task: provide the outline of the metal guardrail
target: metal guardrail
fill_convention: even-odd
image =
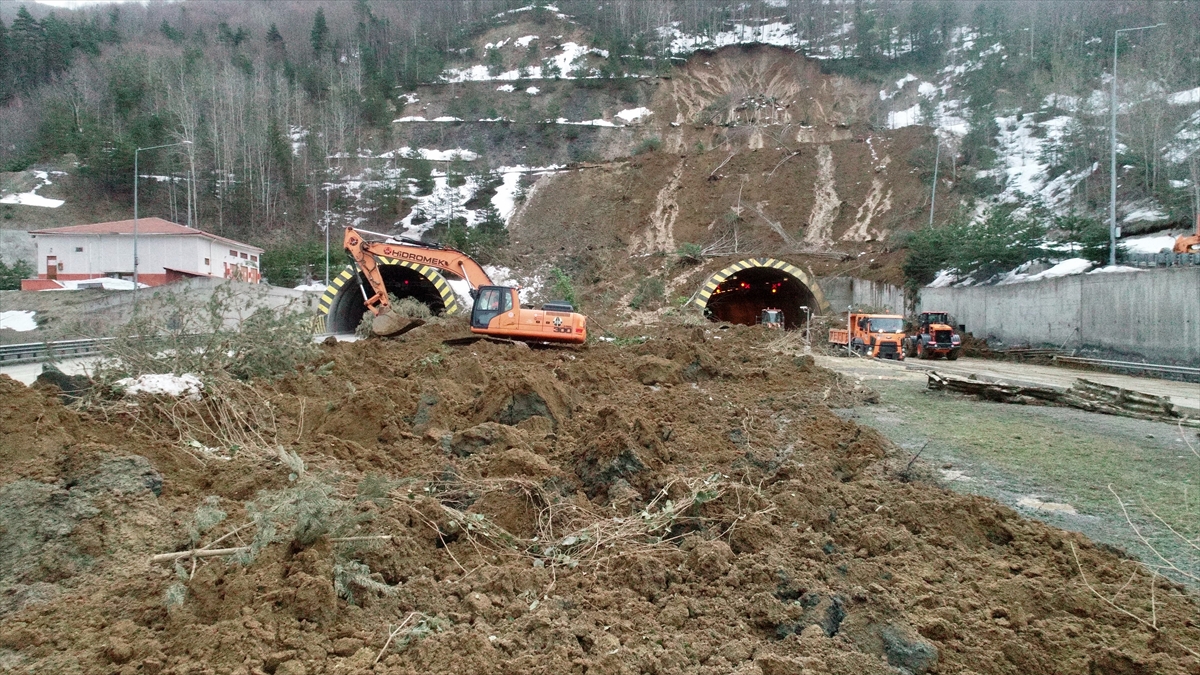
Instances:
[[[1162,375],[1182,376],[1190,380],[1200,380],[1200,368],[1162,364],[1155,364],[1066,356],[1053,356],[1052,361],[1066,365],[1079,365],[1118,370],[1134,371]]]
[[[1200,265],[1200,254],[1194,253],[1131,253],[1126,255],[1124,263],[1131,266],[1142,267],[1158,267],[1191,266]]]
[[[31,343],[0,345],[0,366],[41,362],[60,359],[93,356],[101,353],[105,344],[116,339],[111,337]],[[313,342],[322,342],[331,335],[323,332],[313,334]],[[203,337],[199,335],[191,335],[186,337],[196,338]]]
[[[103,345],[115,338],[94,338],[48,342],[0,345],[0,365],[7,365],[36,362],[65,358],[72,358],[99,354]]]

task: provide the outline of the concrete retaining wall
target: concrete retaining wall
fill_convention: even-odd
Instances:
[[[978,337],[992,337],[1009,344],[1047,345],[1065,348],[1099,348],[1122,353],[1142,355],[1151,360],[1200,366],[1200,268],[1174,268],[1139,272],[1084,275],[1010,285],[967,288],[922,288],[919,304],[920,311],[947,310],[964,329]]]
[[[36,269],[36,249],[33,238],[24,230],[0,230],[0,261],[10,266],[22,260],[28,263],[32,269]]]
[[[904,314],[906,309],[904,288],[880,282],[848,277],[827,277],[816,280],[823,291],[833,313],[845,312],[848,306],[852,305],[857,309],[872,309],[890,313]]]

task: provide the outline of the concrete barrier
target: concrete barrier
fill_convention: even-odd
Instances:
[[[867,309],[902,314],[906,312],[906,297],[904,288],[882,282],[849,277],[840,276],[820,278],[816,280],[822,289],[833,313],[844,313],[849,305],[853,305],[856,310]]]
[[[1096,348],[1143,356],[1151,360],[1195,366],[1200,364],[1200,267],[1180,267],[1139,272],[1081,275],[1001,286],[922,289],[918,303],[920,311],[939,310],[949,312],[962,327],[976,336],[995,338],[1009,344],[1048,345],[1067,349]]]

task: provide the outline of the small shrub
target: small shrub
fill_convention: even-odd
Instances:
[[[164,594],[164,602],[168,609],[183,605],[187,596],[187,586],[181,582],[173,582],[167,589]]]
[[[660,303],[665,292],[665,287],[663,281],[656,277],[649,277],[641,280],[629,305],[633,310],[638,310],[650,304],[655,304]]]
[[[578,309],[578,303],[572,280],[566,272],[555,266],[551,271],[551,275],[553,278],[552,291],[555,299],[567,302]]]
[[[659,150],[663,144],[660,137],[654,136],[643,139],[635,148],[633,154],[638,155]]]
[[[111,385],[116,379],[152,374],[194,374],[202,379],[228,377],[239,380],[274,379],[295,372],[318,351],[312,340],[311,317],[298,306],[271,307],[257,290],[240,290],[227,283],[213,289],[209,297],[194,293],[158,292],[153,301],[156,306],[132,319],[104,349],[102,362],[95,370],[92,378],[102,385]]]
[[[676,252],[682,262],[686,264],[693,265],[702,263],[704,259],[703,254],[703,247],[698,244],[690,242],[685,242],[679,246]]]
[[[199,545],[201,536],[225,520],[228,514],[219,507],[220,498],[215,496],[208,496],[195,511],[192,523],[189,527],[189,539],[193,547]]]
[[[372,572],[367,565],[357,560],[349,560],[334,564],[334,585],[338,595],[352,604],[356,604],[355,590],[361,590],[391,596],[395,595],[398,591],[398,586],[389,585],[372,577]]]
[[[22,279],[31,278],[34,273],[33,268],[26,260],[18,260],[11,265],[7,265],[0,260],[0,290],[19,290]]]

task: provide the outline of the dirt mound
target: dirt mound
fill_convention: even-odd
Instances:
[[[1194,601],[1182,589],[1081,538],[1026,519],[993,502],[897,478],[905,463],[877,433],[834,416],[826,405],[847,405],[866,393],[794,353],[776,350],[767,330],[665,327],[637,339],[546,351],[485,342],[449,349],[440,340],[466,328],[451,322],[396,338],[330,345],[304,371],[261,390],[274,415],[278,448],[245,449],[228,460],[200,458],[163,440],[167,421],[142,415],[106,420],[63,408],[56,397],[1,380],[7,504],[0,541],[3,593],[0,665],[20,672],[209,673],[762,673],[1182,673],[1200,670]],[[231,555],[189,558],[196,548],[235,548]],[[151,555],[179,551],[177,563],[148,564]],[[1131,614],[1121,614],[1089,591],[1088,583]]]

